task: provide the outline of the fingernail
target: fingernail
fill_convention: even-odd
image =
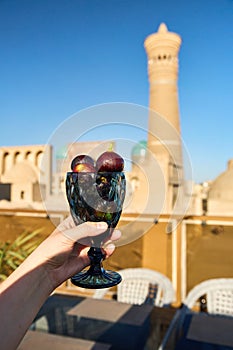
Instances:
[[[106,249],[112,251],[115,249],[115,245],[111,242],[110,244],[110,242],[106,242],[103,247],[106,251]]]
[[[111,250],[115,249],[115,245],[113,243],[109,243],[111,244],[106,245],[106,248]]]
[[[104,230],[106,230],[108,226],[107,223],[103,222],[99,222],[96,224],[96,228],[100,230],[106,229]]]

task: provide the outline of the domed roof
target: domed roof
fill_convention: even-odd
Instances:
[[[145,157],[147,149],[147,141],[143,140],[139,142],[132,148],[131,155],[133,157]]]
[[[9,169],[4,175],[4,180],[11,183],[20,182],[26,182],[35,183],[38,179],[38,177],[35,171],[31,165],[25,161],[23,161],[21,162],[16,164]]]
[[[65,159],[67,155],[67,146],[62,146],[64,147],[59,148],[57,152],[56,153],[56,159]]]
[[[233,170],[232,161],[229,161],[228,165],[228,169],[218,176],[213,182],[209,191],[208,195],[209,199],[220,200],[233,200]]]

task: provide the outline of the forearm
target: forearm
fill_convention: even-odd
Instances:
[[[9,276],[7,280],[0,285],[0,312],[2,316],[0,331],[0,339],[1,349],[15,350],[41,307],[52,291],[68,278],[80,271],[90,263],[87,253],[90,243],[90,237],[105,232],[107,228],[107,223],[83,223],[76,227],[69,226],[69,222],[64,221],[64,224],[57,229],[20,265],[16,271]],[[115,248],[109,246],[109,248],[105,248],[106,257],[110,256]],[[114,231],[113,238],[118,240],[119,236],[119,231]]]
[[[0,310],[2,317],[0,330],[1,348],[3,349],[12,350],[16,349],[23,336],[33,320],[42,305],[53,290],[53,288],[44,263],[42,262],[36,262],[33,253],[25,262],[21,264],[15,272],[11,274],[7,280],[0,285]],[[7,335],[7,330],[12,333]]]

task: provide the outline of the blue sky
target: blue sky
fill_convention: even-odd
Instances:
[[[180,34],[182,38],[182,45],[179,56],[179,98],[182,135],[191,157],[194,180],[200,182],[214,178],[226,168],[227,159],[233,158],[233,96],[233,0],[198,0],[190,2],[182,0],[57,0],[0,0],[0,146],[46,143],[51,134],[66,118],[83,109],[98,104],[114,102],[124,102],[138,104],[144,106],[148,106],[148,86],[146,54],[143,45],[145,38],[157,30],[160,23],[165,21],[169,30]]]

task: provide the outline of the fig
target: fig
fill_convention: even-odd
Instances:
[[[78,163],[78,164],[74,166],[72,170],[74,171],[72,172],[84,172],[88,173],[92,172],[96,172],[96,171],[95,167],[91,164],[89,163]]]
[[[103,173],[97,173],[96,180],[96,187],[99,194],[103,199],[108,200],[113,200],[113,195],[114,191],[111,191],[111,174],[107,175],[107,173],[101,174]]]
[[[73,169],[79,164],[89,164],[93,166],[93,167],[95,166],[95,162],[93,158],[87,155],[83,154],[79,155],[78,155],[72,160],[71,165],[71,167],[72,171],[76,171]]]
[[[120,155],[113,151],[106,151],[99,156],[96,162],[96,168],[98,172],[119,172],[123,171],[124,167],[124,160]]]

